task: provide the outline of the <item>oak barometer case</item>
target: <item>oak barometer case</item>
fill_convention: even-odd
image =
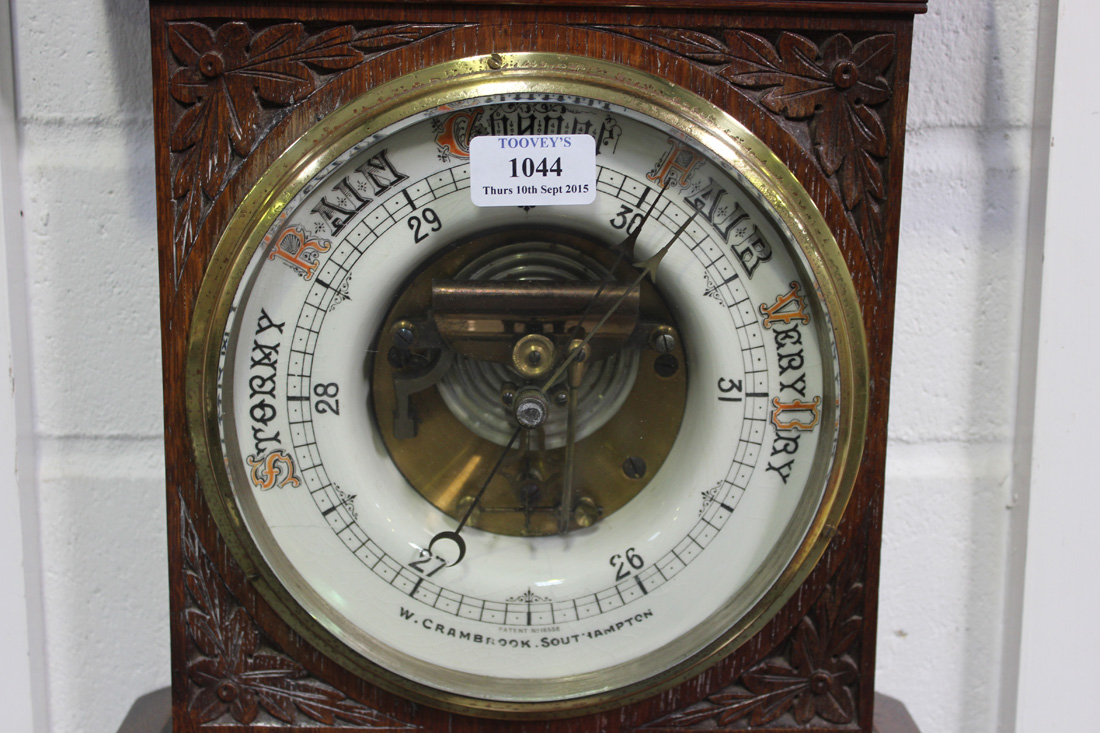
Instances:
[[[888,357],[903,95],[896,82],[907,60],[908,16],[889,13],[852,31],[777,30],[764,12],[575,9],[546,15],[521,7],[306,5],[310,23],[242,8],[217,19],[154,3],[164,315],[176,728],[287,725],[317,729],[678,729],[869,728],[883,435]]]

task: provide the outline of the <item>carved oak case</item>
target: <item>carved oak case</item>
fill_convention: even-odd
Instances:
[[[314,730],[585,731],[762,730],[871,730],[882,496],[904,130],[913,15],[926,5],[914,0],[684,0],[641,0],[629,8],[607,2],[362,2],[210,3],[151,1],[169,524],[173,718],[176,731],[239,731],[262,725]],[[444,712],[394,695],[348,672],[291,630],[253,588],[216,528],[197,482],[184,402],[187,337],[200,284],[218,238],[239,203],[274,159],[313,124],[359,94],[416,69],[457,58],[518,51],[558,52],[603,59],[659,74],[724,109],[767,144],[800,181],[824,216],[845,258],[860,301],[871,356],[868,435],[858,478],[843,520],[823,557],[782,611],[746,644],[698,677],[641,702],[603,713],[545,722],[490,720]]]

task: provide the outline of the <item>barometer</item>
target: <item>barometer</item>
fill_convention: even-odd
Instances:
[[[511,2],[304,3],[216,5],[159,0],[151,4],[167,462],[174,726],[178,731],[274,728],[558,732],[691,729],[871,730],[884,456],[903,135],[912,15],[925,7],[919,0],[599,4]]]
[[[619,66],[547,54],[494,54],[436,66],[373,90],[320,121],[269,168],[226,227],[199,296],[190,342],[188,402],[202,488],[240,563],[257,574],[256,585],[304,637],[333,648],[340,664],[389,688],[460,712],[519,715],[599,709],[655,692],[700,671],[749,637],[781,607],[818,559],[846,504],[858,465],[866,413],[866,349],[857,299],[835,242],[801,186],[741,125],[706,102],[651,76]]]

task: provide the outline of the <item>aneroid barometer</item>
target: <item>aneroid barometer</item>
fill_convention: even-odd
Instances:
[[[786,160],[715,102],[625,61],[502,47],[407,69],[291,118],[296,133],[260,158],[244,156],[265,103],[291,104],[317,87],[317,74],[360,62],[380,31],[239,22],[167,24],[166,39],[177,65],[168,92],[186,110],[170,144],[177,155],[226,136],[173,180],[194,176],[195,195],[210,198],[209,168],[244,157],[220,207],[194,215],[205,247],[179,349],[184,413],[194,486],[177,489],[182,641],[187,692],[174,703],[185,724],[298,724],[379,728],[516,725],[530,719],[631,720],[632,727],[856,722],[861,654],[852,644],[865,611],[860,552],[840,528],[864,523],[852,500],[868,429],[870,366],[862,303],[835,230]],[[791,93],[881,87],[883,47],[833,41],[799,63],[821,65],[820,83]],[[792,38],[741,34],[759,56],[757,76],[794,74]],[[820,96],[812,105],[850,104],[805,127],[812,140],[832,141],[820,125],[866,123],[865,98]],[[404,24],[399,33],[432,37],[454,29]],[[177,197],[177,214],[189,225],[189,191]],[[176,247],[175,259],[200,257]]]

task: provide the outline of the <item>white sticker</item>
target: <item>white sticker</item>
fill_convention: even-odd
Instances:
[[[526,135],[522,136],[478,136],[470,141],[470,181],[472,203],[479,207],[508,206],[584,205],[594,202],[596,190],[595,139],[588,135]]]

